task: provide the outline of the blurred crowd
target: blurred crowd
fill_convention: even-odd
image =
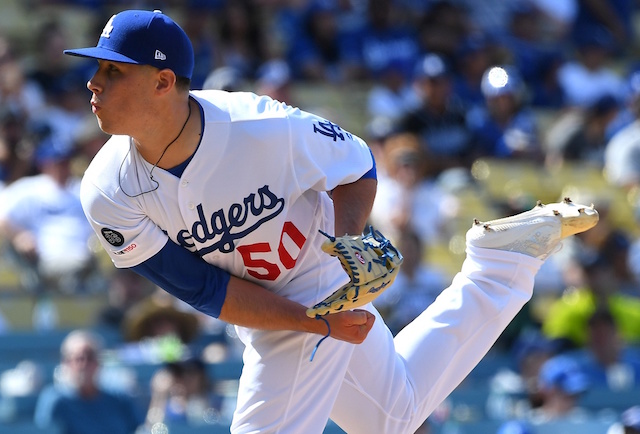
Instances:
[[[85,85],[95,69],[95,62],[62,55],[62,49],[94,43],[108,17],[124,8],[162,9],[180,23],[193,41],[196,58],[192,88],[256,92],[323,115],[367,140],[376,158],[380,183],[370,222],[397,243],[406,259],[394,286],[375,301],[395,333],[432,302],[451,280],[471,211],[484,220],[529,209],[540,199],[559,202],[568,191],[575,202],[594,203],[601,215],[598,226],[569,240],[546,263],[536,282],[536,295],[503,334],[494,349],[509,359],[509,369],[497,370],[488,387],[501,408],[492,417],[535,424],[557,419],[595,417],[580,407],[580,397],[591,390],[640,391],[640,232],[636,229],[640,212],[640,75],[638,22],[640,5],[636,0],[309,0],[35,0],[13,3],[31,26],[21,32],[0,28],[0,253],[4,267],[16,275],[16,291],[34,297],[33,328],[52,331],[62,322],[51,301],[57,295],[105,295],[104,307],[87,327],[113,332],[120,338],[105,348],[91,330],[76,330],[65,339],[55,388],[35,387],[32,392],[41,394],[34,420],[42,426],[67,418],[77,425],[96,421],[82,396],[99,396],[104,407],[133,409],[94,384],[98,355],[107,353],[124,363],[158,362],[161,367],[146,385],[148,398],[139,414],[126,410],[110,432],[123,432],[168,421],[222,420],[232,411],[207,376],[206,364],[241,358],[232,329],[173,300],[133,273],[115,269],[108,263],[83,214],[79,199],[79,181],[86,166],[108,137],[100,131],[89,107],[90,94]],[[354,116],[334,119],[335,107],[300,97],[309,89],[340,94],[335,105],[354,106]],[[499,172],[507,174],[500,188],[534,175],[528,187],[497,194],[485,181]],[[640,432],[638,411],[616,414],[613,432]],[[224,344],[190,348],[199,336],[224,335]],[[71,10],[82,17],[82,31],[68,25],[64,14]],[[0,311],[0,333],[11,333],[11,326]],[[561,173],[583,174],[573,180]],[[76,427],[63,432],[88,432]]]

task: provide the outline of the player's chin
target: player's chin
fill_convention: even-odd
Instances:
[[[110,127],[109,123],[104,121],[103,118],[96,114],[96,118],[98,123],[99,128],[106,134],[115,135],[116,133],[113,129],[113,127]]]

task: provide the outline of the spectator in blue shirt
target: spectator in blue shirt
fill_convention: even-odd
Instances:
[[[485,156],[499,158],[525,158],[541,161],[542,153],[537,130],[537,120],[528,105],[525,97],[526,87],[518,70],[509,64],[504,66],[494,66],[488,69],[483,76],[481,87],[485,100],[485,105],[470,110],[467,117],[468,126],[474,135],[475,140],[476,152]]]
[[[291,66],[294,79],[335,83],[341,83],[351,79],[362,77],[363,73],[361,64],[356,55],[347,56],[347,49],[351,31],[342,27],[339,20],[339,6],[333,0],[315,0],[301,13],[299,18],[295,20],[294,35],[288,40],[287,59]]]
[[[452,73],[445,60],[437,54],[427,54],[416,63],[413,84],[420,99],[419,104],[416,108],[410,111],[398,121],[398,129],[402,131],[408,131],[418,136],[429,163],[428,177],[436,177],[447,169],[459,167],[469,167],[475,156],[472,147],[472,137],[466,125],[466,113],[464,108],[457,100],[452,91]]]
[[[101,345],[99,338],[90,332],[82,330],[75,330],[66,337],[61,346],[62,361],[54,383],[42,390],[37,403],[34,420],[37,426],[44,430],[55,428],[63,434],[133,434],[143,421],[143,414],[138,409],[135,402],[130,396],[118,394],[104,390],[97,383]]]
[[[598,309],[590,318],[588,324],[588,337],[587,346],[573,355],[593,386],[608,388],[614,390],[628,389],[640,386],[640,351],[636,348],[626,345],[619,334],[615,320],[611,312],[606,309]]]
[[[401,69],[408,79],[412,76],[414,66],[419,56],[419,49],[415,29],[398,19],[398,14],[392,1],[388,0],[370,0],[368,10],[368,20],[363,29],[345,42],[346,46],[345,51],[348,58],[360,59],[368,77],[375,79],[391,64],[401,65]]]

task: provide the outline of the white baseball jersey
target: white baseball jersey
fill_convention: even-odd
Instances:
[[[310,241],[321,240],[318,228],[333,233],[333,208],[326,192],[341,184],[355,181],[372,168],[372,158],[367,144],[333,123],[278,102],[249,93],[230,94],[219,91],[197,91],[192,94],[204,111],[204,128],[200,145],[180,178],[160,168],[154,168],[153,177],[159,184],[157,190],[149,177],[152,165],[141,157],[128,136],[114,136],[101,149],[86,172],[82,188],[83,206],[103,245],[117,267],[132,267],[155,255],[164,245],[167,238],[236,276],[258,282],[263,286],[305,305],[311,305],[345,283],[346,275],[343,271],[327,274],[327,270],[341,270],[337,261],[326,254],[320,255]],[[288,283],[299,275],[305,275],[306,292]]]
[[[142,159],[128,137],[112,137],[97,155],[85,174],[81,195],[86,214],[117,268],[137,266],[160,251],[168,239],[237,276],[256,281],[270,290],[310,307],[348,280],[338,261],[320,250],[323,237],[317,229],[333,233],[333,207],[326,190],[358,180],[372,168],[373,160],[366,144],[333,123],[266,98],[246,93],[229,94],[218,91],[191,92],[204,111],[202,142],[180,177],[158,168],[153,173],[157,186],[149,177],[152,165]],[[378,317],[364,343],[357,345],[326,338],[311,363],[309,357],[320,336],[314,334],[285,331],[263,331],[237,327],[238,335],[246,346],[243,356],[244,365],[231,431],[235,433],[321,434],[329,416],[350,434],[413,434],[438,404],[462,381],[489,349],[531,295],[535,275],[543,261],[516,253],[470,247],[462,270],[435,302],[394,338],[371,303],[365,307]]]

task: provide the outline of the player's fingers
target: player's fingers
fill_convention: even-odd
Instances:
[[[375,321],[375,316],[369,312],[363,310],[353,311],[358,314],[358,322],[354,324],[356,327],[354,338],[355,343],[359,343],[363,342],[366,338],[372,327]]]
[[[365,325],[373,315],[369,312],[365,310],[360,309],[356,309],[351,311],[352,313],[351,318],[353,326],[354,325]]]
[[[375,316],[369,312],[362,310],[354,310],[352,311],[345,311],[334,314],[326,315],[324,318],[329,322],[331,330],[331,337],[351,343],[358,344],[362,342],[367,336],[373,325],[375,320]]]

